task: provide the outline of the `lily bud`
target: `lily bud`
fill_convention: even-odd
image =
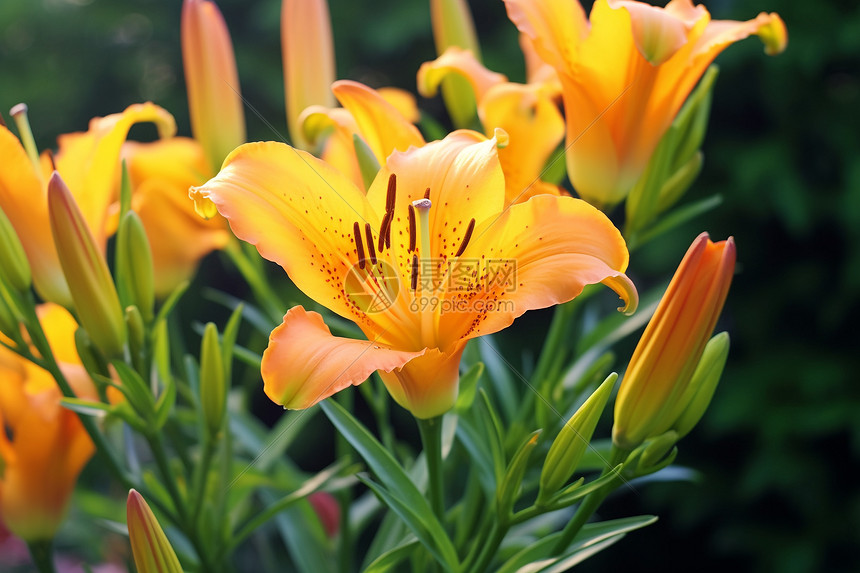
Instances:
[[[560,430],[547,455],[540,478],[540,488],[537,500],[537,505],[545,504],[554,493],[562,488],[575,471],[589,444],[601,414],[608,400],[618,376],[612,372]]]
[[[678,268],[654,315],[645,330],[630,361],[616,400],[613,439],[616,446],[624,450],[631,450],[649,438],[660,435],[673,427],[683,409],[689,402],[688,390],[694,373],[725,301],[734,271],[736,252],[733,238],[713,244],[706,233],[702,233],[692,244]]]
[[[130,489],[127,504],[127,521],[130,541],[136,568],[139,573],[182,573],[182,568],[178,559],[166,536],[146,501],[136,490]]]
[[[328,6],[326,0],[283,0],[281,15],[281,34],[288,128],[293,145],[308,150],[308,143],[303,134],[299,116],[310,105],[319,105],[330,108],[335,106],[335,100],[330,88],[336,77],[334,49]]]
[[[710,113],[713,87],[718,73],[718,66],[712,65],[687,100],[656,148],[642,176],[631,191],[626,204],[628,234],[644,228],[653,221],[656,216],[676,203],[693,182],[701,169],[702,155],[699,150],[703,142]]]
[[[118,292],[123,306],[133,305],[137,307],[144,321],[149,322],[153,319],[154,293],[153,261],[151,248],[141,218],[133,211],[128,211],[122,218],[117,235],[116,254],[116,268]]]
[[[223,424],[226,402],[226,384],[221,353],[218,338],[218,331],[214,323],[208,323],[205,328],[201,347],[200,390],[200,397],[205,423],[210,436],[214,436],[219,433]]]
[[[21,242],[5,213],[0,208],[0,266],[3,270],[2,277],[12,289],[20,293],[29,291],[32,279],[29,264]]]
[[[685,405],[684,409],[675,423],[674,428],[680,438],[688,434],[700,420],[710,403],[723,371],[728,355],[730,343],[728,332],[723,332],[713,336],[706,346],[701,359],[693,375],[688,392],[689,400]]]
[[[463,0],[431,0],[431,19],[437,55],[441,56],[447,49],[453,46],[471,51],[472,55],[480,62],[480,49],[474,24],[467,5]],[[462,128],[470,126],[475,121],[477,110],[475,95],[469,82],[464,77],[450,76],[442,80],[442,93],[448,112],[455,127]]]
[[[67,186],[56,171],[51,176],[48,186],[48,203],[51,228],[63,272],[82,326],[86,329],[96,347],[108,358],[121,357],[126,338],[124,319],[117,292],[106,262]]]
[[[217,171],[228,153],[246,140],[245,122],[234,53],[228,30],[222,15],[214,3],[208,0],[185,0],[182,11],[182,49],[193,136],[204,148],[213,172]]]

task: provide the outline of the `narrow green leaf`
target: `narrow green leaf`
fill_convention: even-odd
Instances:
[[[525,571],[537,571],[571,557],[578,552],[585,551],[609,539],[649,525],[656,521],[658,517],[647,515],[586,524],[569,547],[561,556],[551,557],[551,552],[562,532],[557,532],[542,538],[515,554],[499,569],[496,573],[521,573]],[[540,567],[532,568],[528,566],[540,564]],[[587,557],[594,553],[588,552]]]
[[[60,402],[62,406],[79,414],[96,417],[104,417],[113,410],[111,405],[78,398],[73,398],[63,397]]]
[[[366,476],[359,474],[358,479],[372,490],[382,502],[398,515],[426,548],[447,571],[455,571],[458,567],[458,561],[456,551],[446,533],[436,518],[428,519],[432,514],[428,506],[426,514],[416,509],[394,495],[390,491]]]
[[[414,553],[418,545],[418,540],[413,537],[400,545],[384,553],[363,569],[363,573],[386,573],[391,570],[402,561]]]
[[[458,411],[462,411],[471,407],[475,398],[479,381],[484,371],[484,364],[481,362],[477,362],[470,367],[460,378],[459,387],[459,392],[456,400],[455,409]]]

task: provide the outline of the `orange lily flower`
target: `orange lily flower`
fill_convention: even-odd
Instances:
[[[172,115],[151,103],[130,105],[124,112],[91,120],[88,132],[61,135],[58,139],[59,150],[53,157],[53,162],[72,193],[98,245],[104,250],[108,233],[107,224],[108,212],[120,175],[119,150],[132,124],[143,122],[155,122],[162,137],[168,137],[176,131]],[[4,159],[3,169],[0,169],[0,206],[11,221],[22,243],[30,264],[36,289],[44,299],[70,307],[72,302],[60,265],[49,226],[47,198],[47,183],[53,169],[51,156],[47,151],[40,156],[38,168],[32,163],[20,141],[4,126],[0,125],[0,154]]]
[[[0,432],[0,520],[15,534],[28,541],[51,539],[62,521],[79,473],[95,451],[94,447],[76,414],[60,405],[61,393],[54,379],[48,372],[0,346],[0,427],[8,430]],[[95,389],[78,359],[74,344],[75,321],[67,311],[57,305],[46,304],[39,308],[40,319],[61,369],[78,396],[87,399],[98,400]]]
[[[232,237],[221,217],[206,220],[197,215],[187,193],[190,187],[202,183],[213,174],[200,144],[190,138],[176,137],[157,142],[144,144],[128,141],[123,149],[133,191],[132,208],[140,217],[150,242],[153,260],[155,295],[160,298],[167,296],[178,284],[192,276],[199,260],[212,251],[224,248]]]
[[[336,77],[334,49],[328,6],[326,0],[283,0],[281,14],[281,34],[287,120],[291,140],[296,147],[307,148],[308,142],[304,134],[300,117],[304,109],[313,105],[332,107],[334,103],[330,88]]]
[[[456,131],[441,141],[391,154],[365,194],[342,173],[314,156],[275,142],[247,144],[233,152],[216,178],[190,192],[202,213],[216,206],[238,237],[255,245],[263,257],[280,264],[299,288],[318,303],[358,324],[368,341],[333,337],[320,315],[297,306],[286,313],[283,323],[273,331],[261,365],[266,394],[274,401],[289,408],[306,408],[338,391],[362,382],[377,369],[394,399],[421,419],[447,412],[457,398],[459,361],[467,340],[505,328],[524,312],[568,301],[578,295],[586,284],[602,282],[618,292],[629,311],[637,305],[636,290],[624,273],[629,257],[621,234],[603,214],[586,203],[569,197],[538,196],[525,203],[505,207],[504,178],[496,153],[497,141],[470,131]]]
[[[736,250],[733,238],[715,243],[711,242],[707,233],[702,233],[693,243],[682,260],[659,305],[643,334],[631,359],[617,396],[613,432],[613,443],[629,451],[651,437],[655,437],[672,428],[692,398],[687,389],[724,304],[734,272]]]
[[[349,176],[358,187],[365,188],[355,149],[354,135],[360,136],[370,149],[379,165],[384,165],[389,155],[394,151],[405,151],[411,146],[420,147],[426,143],[419,130],[412,124],[415,112],[408,93],[393,89],[375,90],[358,82],[347,80],[338,80],[331,85],[331,90],[343,108],[327,108],[320,106],[310,106],[302,114],[299,120],[307,140],[315,144],[324,134],[328,136],[321,155],[322,159]]]
[[[784,24],[778,15],[761,13],[757,18],[744,22],[712,20],[704,6],[694,6],[691,0],[671,0],[664,9],[636,1],[596,0],[588,20],[578,0],[505,0],[509,17],[532,42],[539,55],[556,69],[562,84],[567,126],[566,138],[568,175],[576,191],[592,204],[609,207],[623,200],[643,172],[657,144],[668,128],[685,100],[714,58],[730,44],[754,34],[762,38],[768,54],[777,54],[786,47],[787,35]]]
[[[478,104],[478,115],[486,133],[491,134],[497,129],[503,129],[509,136],[508,145],[499,151],[499,158],[505,175],[507,203],[522,202],[537,194],[561,194],[558,186],[542,181],[541,177],[548,160],[564,137],[564,122],[556,102],[561,92],[555,73],[547,73],[546,68],[535,70],[532,58],[529,76],[533,81],[527,84],[510,83],[505,76],[486,69],[470,51],[450,47],[436,60],[422,64],[417,77],[419,93],[428,98],[436,95],[442,81],[451,74],[459,74],[470,81]]]
[[[228,153],[246,140],[242,98],[239,91],[238,74],[231,40],[223,17],[214,2],[207,0],[184,0],[182,12],[182,47],[193,139],[176,137],[149,144],[129,143],[123,149],[133,188],[132,207],[139,215],[146,231],[152,251],[155,295],[160,298],[167,296],[178,284],[192,276],[199,260],[212,251],[224,248],[231,238],[222,218],[206,221],[197,216],[187,194],[189,187],[200,184],[212,176]]]

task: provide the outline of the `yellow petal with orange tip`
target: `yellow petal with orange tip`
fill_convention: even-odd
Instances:
[[[132,125],[144,122],[154,122],[162,138],[170,137],[176,132],[174,117],[162,108],[151,103],[132,104],[120,113],[92,119],[87,132],[67,134],[58,137],[59,150],[55,156],[56,167],[76,199],[86,222],[98,244],[103,250],[106,239],[105,221],[108,208],[113,201],[115,191],[118,187],[121,168],[119,159],[121,148]]]
[[[474,265],[475,274],[467,273],[471,280],[450,286],[447,295],[451,308],[457,308],[458,300],[467,300],[469,309],[482,308],[477,317],[467,312],[442,314],[439,329],[446,336],[440,346],[462,337],[471,338],[496,332],[510,325],[517,317],[530,310],[544,308],[572,300],[589,284],[603,283],[615,290],[623,300],[625,313],[633,313],[638,303],[638,293],[624,273],[628,262],[628,252],[621,234],[604,214],[584,201],[568,197],[538,195],[524,203],[512,205],[496,218],[476,227],[472,238],[459,260],[459,264]]]
[[[536,194],[549,190],[558,195],[558,189],[539,181],[548,160],[564,137],[564,120],[556,105],[552,93],[537,85],[527,85],[506,83],[495,86],[479,101],[479,115],[486,130],[500,128],[506,131],[509,137],[508,145],[497,152],[505,175],[506,203],[521,202]]]
[[[417,128],[402,115],[376,91],[360,83],[341,79],[332,85],[332,91],[338,100],[355,120],[358,132],[374,153],[380,165],[384,164],[389,155],[394,151],[404,151],[413,146],[418,147],[424,145],[424,140]]]
[[[417,76],[417,82],[419,93],[425,97],[432,97],[437,93],[444,78],[451,74],[458,74],[466,78],[472,86],[475,98],[479,103],[490,88],[498,84],[507,82],[507,76],[492,71],[483,66],[471,51],[452,46],[435,60],[423,63],[419,69]]]
[[[363,192],[336,169],[309,154],[281,143],[263,142],[242,145],[228,156],[220,173],[202,186],[191,188],[190,195],[196,202],[211,201],[228,221],[236,237],[256,246],[262,256],[281,265],[297,286],[313,299],[341,315],[365,325],[369,322],[352,305],[343,291],[343,279],[357,259],[353,233],[355,222],[362,228],[368,222],[374,230],[379,228],[380,219],[367,202]]]
[[[275,402],[294,409],[306,408],[347,387],[360,384],[373,372],[379,370],[387,372],[403,366],[411,360],[422,355],[424,351],[413,352],[394,350],[376,341],[357,340],[333,336],[318,313],[305,311],[304,307],[298,306],[288,311],[281,324],[272,333],[262,360],[262,373],[265,393]]]

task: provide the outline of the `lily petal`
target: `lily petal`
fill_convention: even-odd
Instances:
[[[106,214],[118,184],[121,169],[119,159],[121,147],[132,125],[143,122],[152,122],[156,124],[161,138],[171,137],[176,131],[175,118],[162,108],[148,102],[129,106],[124,112],[90,120],[88,132],[66,134],[58,137],[59,150],[55,158],[56,166],[76,200],[87,223],[97,242],[103,247],[106,239],[105,224]]]
[[[231,238],[223,217],[218,216],[208,220],[201,218],[194,210],[194,203],[188,199],[188,188],[204,181],[207,165],[203,149],[196,141],[186,138],[173,138],[149,144],[127,143],[124,148],[133,188],[132,207],[141,218],[152,250],[156,296],[166,296],[181,282],[192,275],[200,259],[212,251],[226,246]]]
[[[476,228],[474,237],[458,261],[477,266],[470,285],[449,285],[448,306],[462,312],[442,313],[439,331],[456,339],[462,337],[470,338],[495,332],[508,326],[519,316],[528,311],[566,302],[577,296],[586,285],[602,282],[617,292],[624,302],[624,311],[631,314],[639,303],[636,289],[624,274],[628,261],[628,252],[621,234],[604,214],[584,201],[572,198],[538,195],[524,203],[512,205],[497,219]]]
[[[558,70],[563,69],[571,65],[577,47],[589,31],[589,24],[579,0],[548,0],[544,2],[535,2],[531,0],[504,0],[508,15],[520,31],[530,38],[535,49],[542,59]]]
[[[4,126],[0,125],[0,157],[3,157],[3,167],[0,171],[0,206],[11,222],[21,242],[27,256],[36,288],[43,299],[71,305],[71,296],[67,288],[48,224],[48,215],[46,189],[32,165],[18,138]]]
[[[404,151],[411,146],[419,147],[424,144],[424,140],[417,128],[413,125],[376,91],[358,82],[343,80],[332,83],[332,91],[338,100],[350,113],[355,120],[359,133],[374,153],[379,163],[384,164],[389,155],[395,150]]]
[[[471,51],[453,46],[446,49],[444,53],[435,60],[423,63],[419,69],[417,76],[417,82],[419,93],[425,97],[433,97],[438,91],[443,79],[450,74],[458,74],[464,77],[471,83],[475,98],[479,103],[489,89],[498,84],[507,82],[507,77],[488,69],[481,64]]]
[[[256,246],[262,256],[281,265],[296,285],[311,298],[335,312],[364,326],[370,326],[366,316],[357,310],[344,292],[344,277],[357,260],[353,234],[354,222],[361,227],[368,223],[378,231],[379,219],[371,209],[363,193],[338,170],[307,153],[276,142],[243,144],[228,156],[220,173],[202,186],[191,188],[190,195],[204,210],[210,201],[228,221],[236,236]]]
[[[448,352],[443,352],[438,349],[427,349],[424,354],[411,360],[401,368],[390,371],[380,371],[380,376],[389,392],[396,402],[411,412],[414,416],[425,419],[440,415],[449,410],[455,403],[459,387],[459,364],[466,345],[464,340]]]
[[[300,409],[309,407],[339,391],[362,382],[372,373],[377,370],[388,372],[403,366],[411,360],[424,354],[424,351],[410,352],[393,350],[376,342],[334,337],[318,312],[306,312],[303,307],[297,306],[287,312],[281,325],[273,331],[262,360],[262,375],[265,393],[275,402],[291,409]]]
[[[507,83],[493,86],[479,102],[479,115],[486,130],[501,128],[509,134],[509,144],[498,152],[505,178],[506,192],[506,204],[524,201],[536,194],[549,191],[558,196],[558,187],[540,182],[540,177],[548,159],[563,139],[565,126],[552,94],[538,85],[527,85]]]

